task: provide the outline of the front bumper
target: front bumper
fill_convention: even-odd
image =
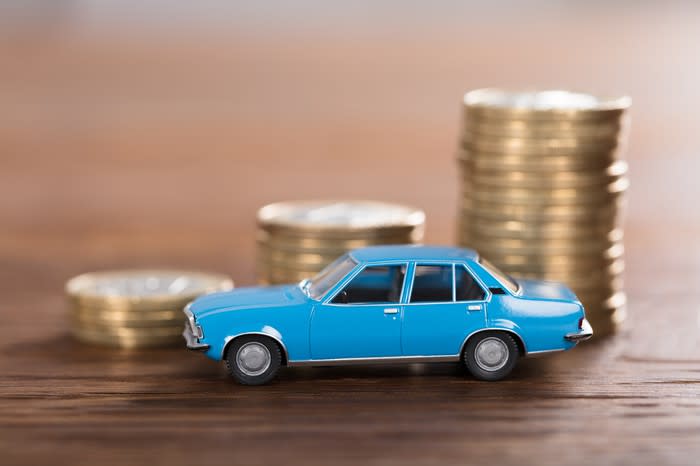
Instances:
[[[581,325],[581,329],[577,332],[565,334],[564,339],[572,342],[578,342],[587,340],[591,338],[593,334],[593,330],[589,322],[584,318]]]
[[[210,345],[199,343],[199,339],[203,337],[202,331],[195,321],[194,315],[190,310],[190,304],[188,304],[183,311],[187,318],[187,322],[185,324],[185,328],[182,334],[186,341],[188,349],[195,350],[205,350],[209,348]]]
[[[182,334],[186,341],[187,348],[193,350],[207,350],[211,345],[203,344],[198,342],[189,325],[190,324],[185,324],[184,330]]]

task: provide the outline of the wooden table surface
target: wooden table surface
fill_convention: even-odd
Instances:
[[[700,199],[697,123],[700,74],[695,47],[700,39],[700,18],[689,4],[636,8],[563,5],[546,13],[452,10],[447,6],[395,16],[388,10],[366,17],[328,14],[303,27],[276,14],[277,26],[185,31],[82,30],[70,22],[51,28],[20,27],[0,42],[0,340],[0,464],[125,464],[697,464],[700,453]],[[474,381],[453,365],[289,369],[271,386],[251,388],[235,385],[219,364],[181,348],[146,351],[122,351],[81,345],[70,338],[62,287],[67,279],[80,272],[107,268],[163,265],[229,272],[239,286],[254,283],[254,213],[265,202],[296,198],[370,198],[406,202],[427,210],[429,243],[453,243],[458,179],[454,160],[462,91],[486,85],[514,87],[563,87],[630,93],[635,101],[629,153],[632,182],[626,234],[629,317],[620,335],[550,357],[523,360],[511,378],[498,384]]]

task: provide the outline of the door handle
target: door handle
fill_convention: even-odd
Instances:
[[[478,304],[473,304],[475,305],[468,305],[467,308],[468,311],[477,311],[482,310],[482,306]]]
[[[399,310],[398,308],[388,308],[384,309],[384,314],[398,314]]]

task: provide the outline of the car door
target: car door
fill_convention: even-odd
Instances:
[[[401,301],[407,266],[406,262],[383,265],[368,265],[361,270],[346,284],[323,302],[315,305],[310,325],[310,346],[312,359],[376,358],[401,356]]]
[[[462,343],[469,334],[484,327],[486,322],[486,306],[489,294],[473,275],[463,264],[443,263],[417,263],[411,267],[407,301],[403,309],[402,344],[404,356],[453,356],[460,353]]]

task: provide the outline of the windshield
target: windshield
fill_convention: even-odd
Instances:
[[[479,262],[485,269],[508,289],[511,293],[515,293],[519,290],[519,286],[516,280],[515,280],[507,274],[502,271],[485,259],[480,257]]]
[[[337,259],[326,267],[307,283],[306,290],[311,298],[317,300],[324,296],[335,284],[349,273],[357,264],[353,259],[346,254]]]

